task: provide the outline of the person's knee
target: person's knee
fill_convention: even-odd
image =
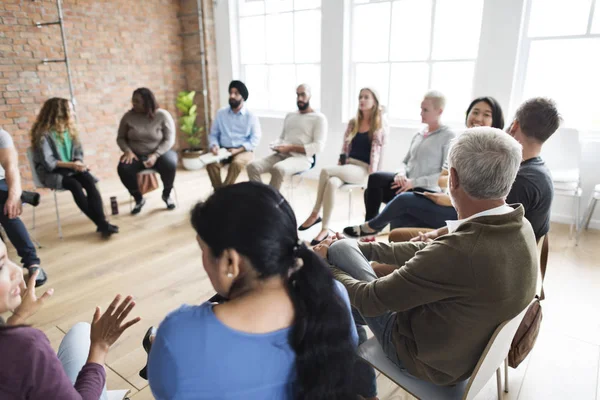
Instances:
[[[252,162],[247,165],[247,170],[248,174],[260,174],[257,162]]]
[[[385,173],[377,172],[370,174],[368,180],[368,187],[370,188],[374,188],[379,187],[383,185],[384,181],[387,181]]]
[[[281,178],[281,179],[285,178],[286,174],[286,169],[283,167],[279,165],[275,165],[270,171],[272,175],[275,175]]]
[[[90,323],[86,322],[78,322],[70,329],[68,333],[72,335],[84,335],[89,338],[91,327]]]
[[[343,239],[337,241],[330,246],[328,252],[328,259],[331,264],[339,267],[343,265],[347,259],[348,254],[357,246],[355,240],[347,239]]]

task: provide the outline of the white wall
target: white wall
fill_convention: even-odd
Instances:
[[[473,97],[485,95],[494,97],[502,104],[506,120],[510,121],[520,100],[515,98],[515,87],[520,83],[515,80],[518,65],[521,21],[525,0],[485,0],[479,54],[474,80]],[[317,167],[306,176],[317,178],[321,166],[336,164],[341,148],[342,137],[346,122],[342,118],[347,107],[347,96],[356,95],[347,91],[347,54],[344,50],[349,44],[345,32],[348,28],[347,23],[350,0],[322,0],[322,53],[321,60],[322,112],[327,116],[329,124],[329,134],[326,150],[317,157]],[[239,77],[237,54],[237,27],[235,16],[235,0],[220,0],[215,10],[220,89],[225,93],[230,80]],[[582,213],[595,184],[600,183],[600,133],[582,132],[580,168],[583,186]],[[388,136],[388,143],[384,157],[384,170],[394,171],[398,168],[408,148],[412,136],[419,127],[413,126],[393,126]],[[260,116],[263,135],[256,157],[262,157],[270,153],[268,144],[278,138],[284,119],[271,116]],[[573,208],[571,199],[556,198],[552,210],[552,220],[559,222],[570,222]],[[543,155],[550,164],[564,156],[564,149],[550,147]],[[600,230],[600,207],[596,208],[590,227]],[[227,96],[221,96],[225,105]],[[251,99],[247,104],[252,108]],[[573,160],[578,157],[573,153]]]

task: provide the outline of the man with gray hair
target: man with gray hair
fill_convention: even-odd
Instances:
[[[490,337],[499,324],[513,317],[526,308],[535,295],[538,262],[536,240],[531,225],[524,217],[522,205],[508,206],[505,201],[521,163],[521,146],[515,139],[498,129],[486,127],[469,129],[453,141],[449,153],[449,193],[460,220],[448,222],[449,233],[429,243],[358,243],[347,239],[315,247],[315,251],[325,257],[333,267],[333,274],[348,290],[357,324],[368,325],[389,359],[412,375],[439,385],[452,385],[469,378]],[[367,365],[358,361],[356,371],[357,393],[366,398],[376,398],[375,372]],[[368,260],[401,266],[392,273],[378,280]],[[358,326],[360,339],[365,340],[364,327]]]

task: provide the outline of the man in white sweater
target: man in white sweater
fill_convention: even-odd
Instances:
[[[285,118],[283,130],[278,142],[271,147],[275,153],[263,159],[254,161],[247,166],[247,172],[250,180],[261,182],[261,174],[269,172],[271,176],[270,185],[279,191],[285,177],[310,169],[314,162],[314,157],[324,149],[327,135],[327,119],[322,113],[316,112],[310,107],[311,90],[307,84],[302,84],[296,89],[298,112],[288,113]]]

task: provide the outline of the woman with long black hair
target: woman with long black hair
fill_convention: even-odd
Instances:
[[[153,395],[158,399],[285,399],[338,400],[355,398],[352,388],[352,374],[357,336],[353,325],[347,293],[334,279],[325,262],[298,239],[294,212],[279,192],[261,183],[245,182],[220,189],[204,202],[196,205],[191,214],[191,220],[201,249],[204,268],[215,290],[228,301],[218,304],[206,302],[198,306],[184,306],[169,314],[159,327],[149,355],[148,376]]]

